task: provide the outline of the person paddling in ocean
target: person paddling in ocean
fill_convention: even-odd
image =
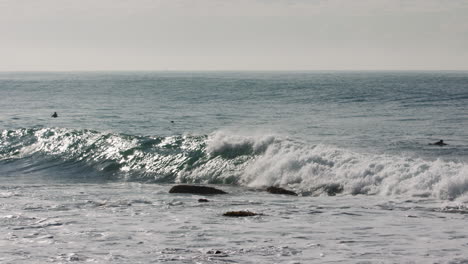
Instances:
[[[438,140],[440,141],[430,144],[431,145],[436,145],[441,146],[448,145],[442,141],[444,140]]]
[[[59,117],[58,116],[57,112],[54,112],[51,116],[51,117],[55,118]]]

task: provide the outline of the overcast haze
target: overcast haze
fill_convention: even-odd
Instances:
[[[468,0],[308,0],[152,0],[0,0],[0,71],[101,70],[468,70]]]

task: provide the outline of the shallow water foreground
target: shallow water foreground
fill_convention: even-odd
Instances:
[[[295,197],[259,192],[239,187],[218,186],[231,194],[208,197],[209,203],[198,203],[200,196],[181,194],[169,194],[170,185],[132,183],[76,184],[23,184],[1,185],[0,190],[0,263],[231,263],[468,263],[468,230],[466,226],[468,212],[462,208],[445,207],[435,200],[419,198],[412,200],[375,196]],[[265,215],[245,218],[222,217],[223,213],[231,210],[248,210]]]

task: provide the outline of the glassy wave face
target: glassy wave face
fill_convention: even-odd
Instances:
[[[464,196],[468,190],[468,167],[464,162],[446,161],[439,159],[431,160],[382,154],[366,154],[324,144],[309,145],[286,138],[270,135],[249,136],[234,134],[224,131],[218,131],[206,136],[181,135],[161,137],[138,136],[61,128],[35,128],[31,129],[6,130],[1,133],[0,160],[2,174],[46,175],[59,173],[69,180],[83,179],[83,174],[103,180],[116,180],[167,183],[201,183],[232,184],[253,187],[262,187],[276,185],[292,188],[304,195],[333,195],[337,193],[352,194],[409,195],[453,200]],[[14,167],[14,173],[7,170]]]
[[[176,182],[230,184],[251,187],[277,185],[291,188],[305,195],[368,194],[434,197],[442,199],[468,199],[468,174],[466,166],[468,159],[468,72],[187,72],[71,73],[0,73],[0,177],[11,180],[31,181],[39,179],[55,181],[128,181],[170,183]],[[448,145],[442,147],[429,144],[443,139]],[[59,113],[57,118],[50,117],[53,112]]]

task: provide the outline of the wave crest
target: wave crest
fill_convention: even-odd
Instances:
[[[269,146],[275,142],[275,137],[271,135],[265,136],[248,137],[230,134],[222,131],[211,134],[208,140],[207,150],[210,155],[215,156],[219,156],[230,159],[245,155],[257,155],[263,153]]]
[[[468,169],[466,163],[397,156],[360,153],[327,145],[310,145],[271,135],[255,136],[243,136],[225,131],[218,131],[206,136],[179,135],[164,137],[149,137],[126,135],[88,130],[74,130],[62,128],[38,128],[3,131],[1,135],[0,150],[0,161],[32,159],[47,163],[51,157],[79,166],[89,167],[101,173],[110,175],[115,179],[160,182],[211,183],[236,184],[253,187],[282,186],[294,189],[304,195],[333,195],[340,192],[353,195],[362,194],[396,196],[400,195],[425,197],[431,196],[446,200],[451,200],[468,196]]]

